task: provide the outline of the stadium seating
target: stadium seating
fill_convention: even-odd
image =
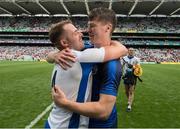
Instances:
[[[155,39],[151,40],[139,39],[140,40],[134,39],[119,39],[119,41],[120,41],[125,45],[149,45],[160,46],[164,45],[164,46],[168,45],[167,46],[169,45],[174,46],[179,46],[180,45],[180,41],[166,40],[162,39],[164,40],[159,40]]]
[[[40,59],[38,60],[45,59],[47,55],[50,51],[52,51],[56,49],[52,47],[37,47],[25,46],[27,47],[21,46],[1,46],[0,49],[0,60],[17,60],[21,58],[23,56],[21,55],[26,55],[30,56],[35,60]],[[180,62],[180,50],[178,49],[157,49],[141,48],[137,48],[135,54],[136,52],[136,56],[140,58],[142,62]]]
[[[115,32],[136,33],[180,33],[180,23],[179,19],[175,18],[119,18],[118,20],[118,24]],[[62,20],[66,19],[68,18],[63,18],[55,17],[47,18],[39,17],[41,18],[31,17],[26,18],[18,17],[9,17],[11,18],[5,17],[1,17],[0,20],[0,31],[11,32],[47,32],[52,23],[55,23]],[[87,28],[87,23],[88,19],[86,18],[80,18],[76,17],[78,18],[71,18],[71,19],[78,28],[83,29],[83,30]]]
[[[49,42],[48,37],[34,38],[26,36],[22,36],[18,37],[14,36],[10,37],[11,33],[9,33],[3,37],[3,34],[0,38],[0,44],[6,44],[5,46],[0,46],[0,60],[16,60],[20,59],[24,55],[31,56],[35,60],[45,59],[47,54],[51,51],[56,48],[50,47],[43,47],[37,46],[40,44],[51,45],[50,40]],[[118,25],[114,32],[133,33],[180,33],[180,22],[178,18],[118,18]],[[47,32],[52,24],[62,20],[67,19],[68,18],[62,17],[23,17],[0,17],[0,32],[34,32],[34,33],[39,32]],[[141,58],[142,61],[147,62],[161,62],[165,61],[176,62],[180,62],[180,49],[166,49],[168,48],[160,49],[140,48],[136,50],[136,55]],[[165,46],[169,45],[174,46],[180,46],[180,41],[176,40],[155,39],[149,40],[151,39],[136,39],[130,38],[132,39],[126,38],[128,39],[118,39],[125,45],[132,45],[136,46],[139,45],[139,47],[147,45],[156,46]],[[85,16],[84,18],[72,17],[71,19],[76,26],[80,29],[85,30],[87,27],[87,22],[88,20]],[[20,45],[23,44],[28,44],[25,46],[8,46],[7,44],[12,44],[16,44],[15,43]],[[35,46],[27,46],[30,44]]]
[[[169,49],[165,48],[161,49],[157,49],[141,48],[137,48],[135,54],[136,52],[136,56],[140,58],[142,62],[180,62],[180,50],[178,49]]]
[[[34,47],[30,46],[1,46],[0,49],[0,60],[19,60],[19,59],[21,60],[24,55],[29,56],[30,56],[35,60],[41,60],[46,58],[47,54],[51,51],[55,50],[55,48],[51,47],[42,47],[32,46]]]

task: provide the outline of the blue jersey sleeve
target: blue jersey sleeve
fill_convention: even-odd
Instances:
[[[100,87],[100,94],[105,94],[110,95],[117,96],[118,91],[118,87],[119,87],[122,74],[122,69],[121,64],[119,60],[111,60],[111,61],[104,63],[102,69],[101,68],[102,72],[101,75],[102,81]]]

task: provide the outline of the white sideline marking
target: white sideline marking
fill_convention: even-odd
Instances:
[[[52,108],[53,104],[54,103],[51,104],[40,114],[32,121],[31,120],[30,124],[25,127],[25,129],[29,129],[33,127],[46,113]]]

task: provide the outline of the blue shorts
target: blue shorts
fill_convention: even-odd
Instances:
[[[47,119],[44,126],[45,129],[50,129],[50,127]]]

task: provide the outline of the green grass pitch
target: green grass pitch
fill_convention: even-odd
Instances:
[[[119,89],[119,93],[117,101],[118,115],[118,128],[123,128],[180,128],[180,65],[143,65],[143,74],[142,78],[144,82],[142,83],[138,82],[136,89],[135,95],[135,99],[133,107],[132,112],[126,112],[127,99],[124,92],[124,87],[122,83]],[[51,95],[50,84],[51,72],[54,66],[44,62],[2,62],[1,60],[0,65],[0,128],[23,128],[27,125],[51,103]],[[48,114],[47,114],[33,127],[38,128],[44,128],[44,122],[47,118]]]

